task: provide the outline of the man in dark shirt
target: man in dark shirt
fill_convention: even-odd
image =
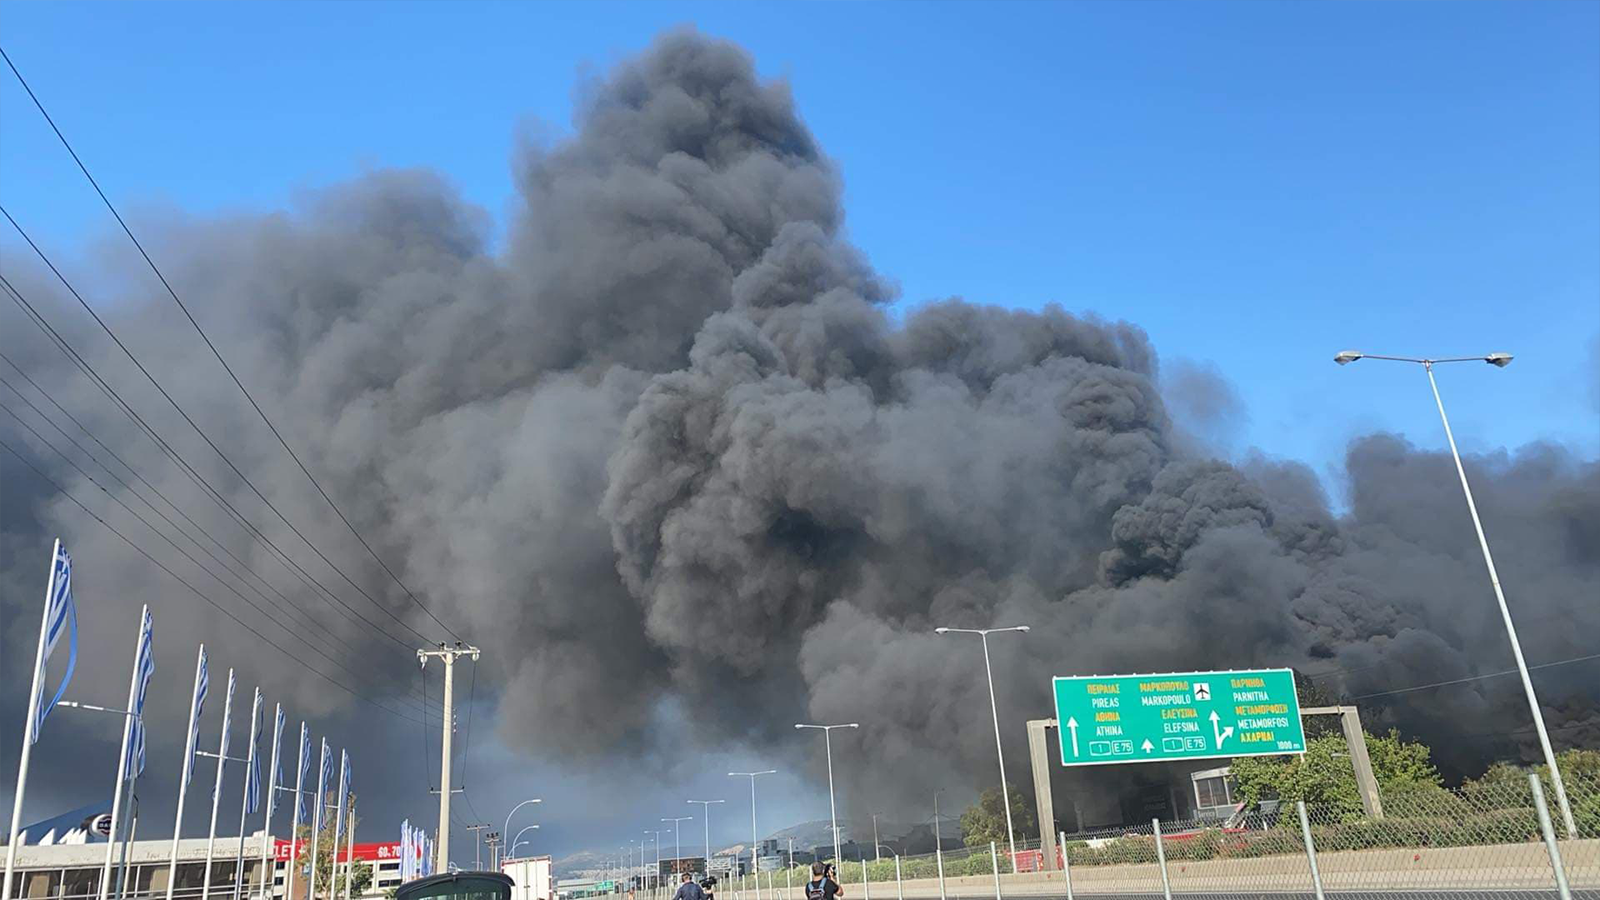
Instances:
[[[674,896],[674,900],[706,900],[706,896],[700,885],[694,882],[690,873],[686,872],[682,874],[682,882]]]

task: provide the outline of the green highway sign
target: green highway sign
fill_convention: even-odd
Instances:
[[[1118,676],[1055,677],[1053,683],[1063,766],[1093,765],[1304,753],[1305,739],[1292,670],[1277,669]]]

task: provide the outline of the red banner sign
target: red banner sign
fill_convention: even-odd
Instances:
[[[401,846],[399,842],[354,844],[354,859],[366,861],[382,861],[399,859],[401,854]],[[275,840],[274,845],[274,858],[280,862],[287,862],[296,856],[307,841],[303,840],[294,843],[284,840]],[[336,861],[346,861],[349,855],[345,846],[339,846],[335,857]]]

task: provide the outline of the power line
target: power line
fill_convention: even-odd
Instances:
[[[108,453],[152,493],[185,520],[193,530],[204,536],[239,566],[254,575],[282,602],[273,605],[289,604],[301,614],[314,633],[336,640],[352,653],[359,653],[361,649],[312,617],[311,611],[276,589],[223,544],[190,517],[67,410],[8,357],[0,352],[0,358],[81,431]],[[85,456],[94,462],[133,496],[219,566],[265,602],[273,603],[260,589],[225,563],[189,531],[181,526],[102,460],[63,429],[57,421],[31,401],[19,388],[1,375],[0,384],[8,388],[37,415]],[[8,410],[15,417],[17,412]]]
[[[97,458],[50,417],[41,410],[16,387],[0,375],[0,383],[11,390],[31,409],[82,453],[98,464],[129,493],[140,500],[177,532],[184,536],[223,570],[238,579],[240,583],[249,588],[265,602],[270,603],[286,613],[290,612],[284,605],[274,602],[235,572],[229,569],[215,554],[211,552],[192,535],[188,533],[134,488]],[[39,441],[55,453],[131,515],[138,519],[169,544],[189,561],[264,616],[273,621],[288,632],[288,628],[277,622],[242,594],[231,584],[221,578],[177,545],[170,537],[159,530],[147,519],[133,510],[115,494],[108,490],[91,476],[64,452],[25,421],[19,414],[4,403],[0,403],[0,408],[10,415]],[[340,651],[327,642],[332,632],[325,632],[326,628],[310,616],[309,611],[305,610],[282,594],[278,593],[280,599],[300,612],[310,627],[310,634],[316,634],[324,642],[324,646],[335,653]],[[318,653],[361,681],[362,676],[329,654],[313,647]],[[336,637],[346,648],[354,652],[358,648]],[[194,526],[204,534],[211,536],[197,525]],[[41,390],[40,392],[53,402],[49,395]],[[14,364],[6,357],[6,362],[15,368]],[[422,706],[424,715],[426,718],[426,707]],[[301,637],[293,632],[289,632],[292,636]],[[93,438],[93,434],[84,430]],[[18,369],[19,373],[27,376]],[[34,388],[38,389],[37,383]],[[171,505],[170,499],[167,504]]]
[[[60,334],[1,273],[0,285],[13,301],[68,359],[150,439],[200,489],[260,542],[272,550],[278,560],[293,572],[314,595],[319,591],[335,604],[370,628],[372,632],[389,640],[408,652],[412,649],[408,643],[395,637],[349,605],[311,575],[229,501],[147,422]],[[420,635],[406,623],[399,622],[415,634]]]
[[[1366,694],[1350,698],[1352,701],[1361,700],[1459,684],[1519,673],[1516,668],[1455,679]],[[1527,667],[1530,671],[1597,659],[1600,659],[1600,653],[1559,660]]]
[[[332,569],[376,607],[420,640],[426,642],[427,638],[361,587],[300,531],[211,438],[164,387],[76,290],[49,258],[1,203],[0,212],[85,310],[145,377],[242,482],[309,548]]]
[[[215,608],[248,632],[314,674],[344,691],[386,713],[411,722],[423,722],[404,713],[383,705],[319,670],[252,627],[230,610],[213,600],[98,515],[40,469],[8,443],[0,438],[0,446],[12,454],[43,481],[138,553],[182,585],[196,596]]]
[[[441,621],[398,577],[374,550],[307,468],[226,361],[138,240],[87,168],[8,56],[0,48],[0,54],[79,168],[164,287],[215,357],[270,431],[327,503],[372,557],[420,609],[456,640],[461,637]]]
[[[164,533],[131,508],[115,494],[108,490],[61,450],[52,444],[8,406],[0,402],[0,409],[9,414],[25,429],[48,448],[60,456],[75,470],[130,515],[142,523],[176,550],[180,555],[231,592],[265,619],[275,624],[293,638],[299,636],[202,564]],[[362,682],[362,676],[323,650],[308,644],[316,653]],[[428,710],[424,708],[421,712],[426,720]]]

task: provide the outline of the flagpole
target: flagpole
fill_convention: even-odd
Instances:
[[[275,807],[276,792],[278,789],[277,780],[280,764],[280,747],[282,732],[282,712],[281,703],[275,704],[273,745],[271,751],[270,764],[264,821],[260,870],[262,874],[261,900],[268,900],[268,861],[269,849],[272,845],[271,836],[271,822]]]
[[[308,900],[315,900],[315,890],[317,879],[318,854],[321,822],[324,809],[324,794],[326,785],[323,774],[326,770],[328,747],[325,737],[321,745],[317,791],[318,796],[314,800],[312,814],[312,838],[308,887]]]
[[[140,656],[143,645],[148,608],[145,604],[140,619],[140,625],[130,683],[121,747],[118,762],[111,817],[111,830],[108,836],[106,852],[99,889],[99,900],[107,900],[110,888],[110,881],[120,827],[124,784],[127,777],[127,763],[134,721],[133,716],[138,684]]]
[[[307,744],[307,726],[303,719],[300,731],[301,736],[297,760],[297,775],[295,785],[295,800],[291,824],[290,849],[290,859],[286,881],[285,900],[295,900],[295,875],[298,869],[298,827],[300,823],[303,797],[303,782],[306,764],[305,755]]]
[[[123,837],[121,849],[117,864],[117,881],[116,900],[121,900],[125,894],[128,856],[138,818],[137,809],[137,796],[135,791],[139,770],[135,769],[128,782],[128,793],[130,801],[129,818],[129,825]]]
[[[246,820],[249,805],[250,785],[257,754],[257,743],[259,735],[259,716],[262,698],[259,686],[255,689],[252,711],[252,722],[249,748],[247,756],[240,819],[238,844],[234,877],[235,885],[232,900],[240,900],[244,882],[243,862]]]
[[[221,791],[227,758],[231,708],[235,685],[234,671],[231,667],[229,671],[228,689],[226,693],[223,720],[217,756],[217,766],[213,792],[213,798],[206,858],[206,863],[200,900],[209,900],[217,823],[220,806]]]
[[[41,692],[41,680],[48,626],[50,601],[55,592],[56,564],[62,542],[57,537],[53,547],[34,666],[15,793],[1,897],[8,898],[12,896],[13,880],[21,817],[35,724]]]
[[[190,769],[195,751],[198,705],[194,700],[198,698],[205,664],[204,645],[201,643],[197,663],[186,744],[186,752],[183,764],[183,775],[180,780],[176,819],[169,863],[166,900],[173,900],[175,891],[177,860],[187,786],[190,780]]]
[[[332,838],[332,860],[330,866],[329,893],[330,899],[337,896],[337,869],[336,864],[337,858],[338,842],[342,831],[345,807],[346,777],[348,770],[348,760],[347,751],[341,751],[340,771],[337,792],[335,828]]]
[[[345,900],[351,900],[354,859],[353,853],[354,839],[354,810],[352,805],[350,811],[350,826],[347,832],[347,850],[345,892]]]

